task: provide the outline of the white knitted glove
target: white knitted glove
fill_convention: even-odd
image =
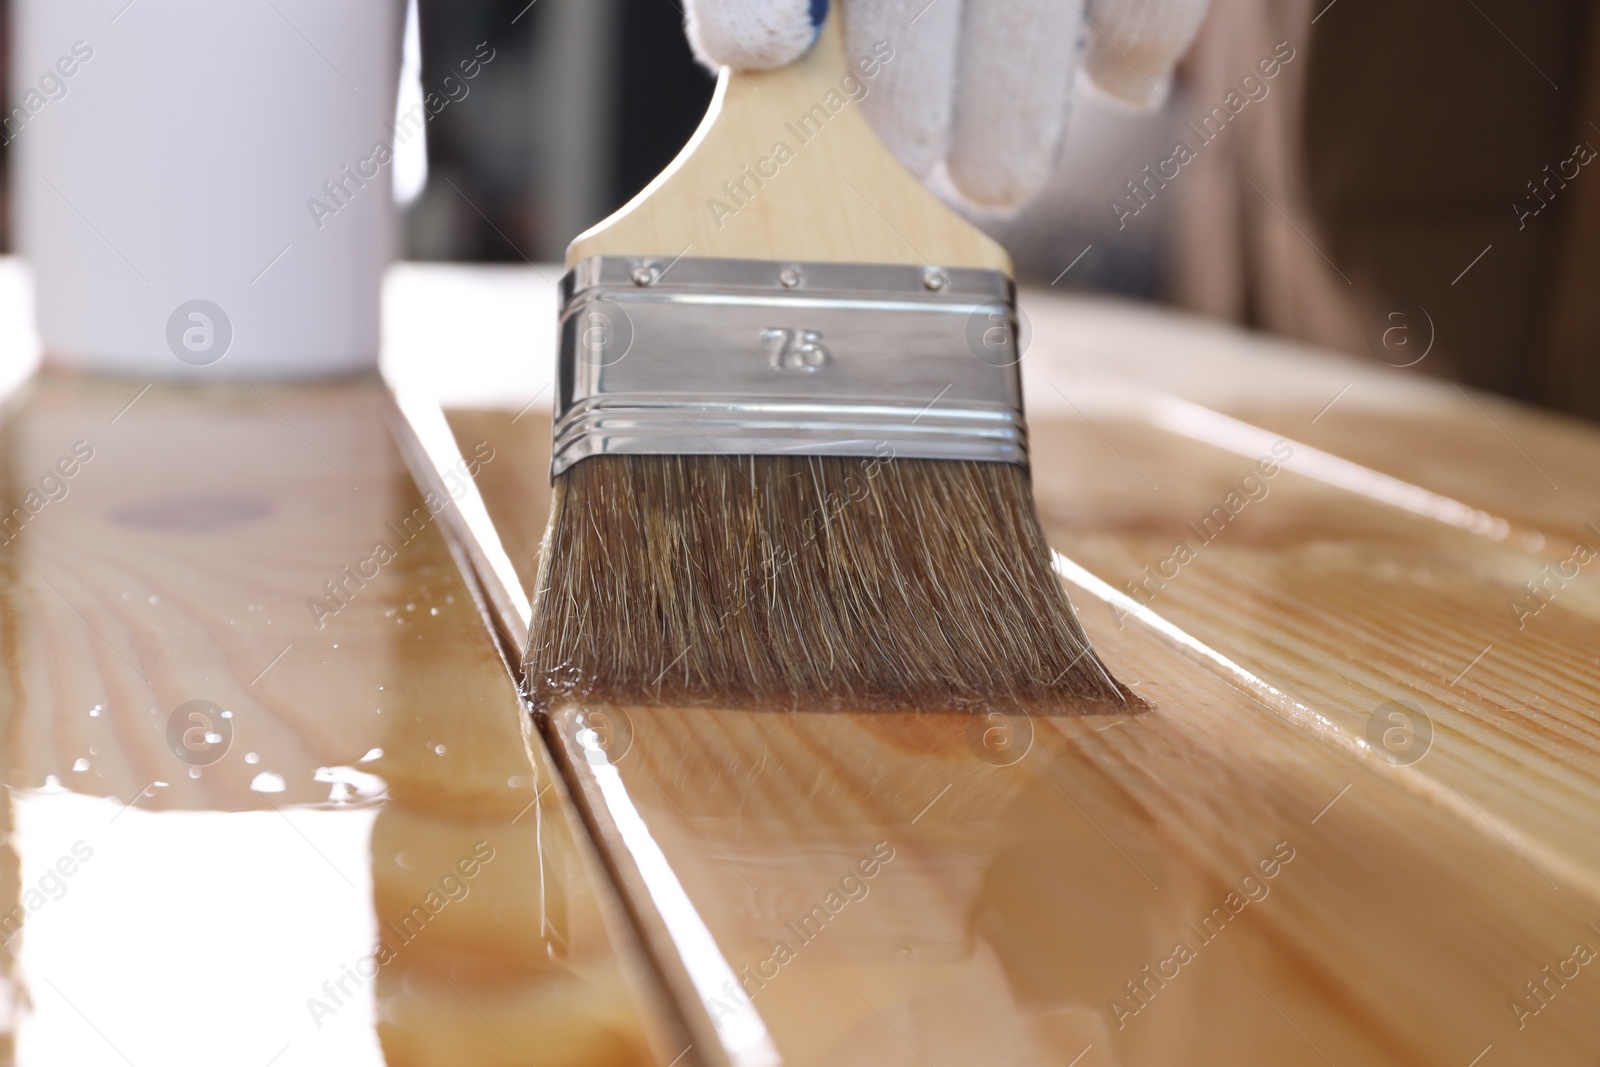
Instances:
[[[1192,40],[1205,13],[1204,0],[849,0],[844,7],[846,49],[853,61],[880,59],[861,104],[879,136],[910,171],[976,206],[1004,210],[1019,207],[1040,190],[1054,170],[1066,130],[1075,73],[1083,56],[1083,73],[1099,92],[1143,110],[1163,102],[1175,63]],[[687,33],[696,56],[710,68],[767,69],[791,62],[809,48],[827,12],[830,0],[686,0]]]

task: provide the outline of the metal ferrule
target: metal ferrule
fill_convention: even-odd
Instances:
[[[589,456],[624,454],[831,455],[969,460],[1028,464],[1022,411],[1013,283],[1001,272],[977,269],[699,258],[663,259],[603,256],[579,262],[563,279],[552,477]]]

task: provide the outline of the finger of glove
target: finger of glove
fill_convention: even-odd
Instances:
[[[868,91],[861,105],[876,134],[907,169],[922,179],[946,153],[949,140],[962,0],[857,0],[844,6],[846,53],[867,82]],[[876,67],[876,73],[867,79],[867,71]]]
[[[1192,42],[1204,18],[1208,0],[1090,0],[1086,13],[1091,28],[1084,63],[1085,74],[1094,86],[1115,99],[1142,109],[1153,109],[1163,103],[1170,87],[1174,66]]]
[[[828,0],[685,0],[685,27],[690,46],[697,59],[713,72],[726,65],[741,70],[761,70],[782,66],[801,56],[812,44],[829,8]]]
[[[962,27],[952,138],[946,163],[949,179],[962,196],[976,205],[1004,210],[1020,206],[1040,191],[1055,169],[1068,122],[1073,81],[1083,40],[1083,18],[1077,6],[1060,0],[967,0]]]

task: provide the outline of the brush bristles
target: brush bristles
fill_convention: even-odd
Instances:
[[[556,479],[525,665],[537,707],[567,696],[616,703],[792,708],[943,709],[1017,706],[1058,713],[1123,702],[1126,695],[1097,660],[1050,566],[1026,471],[1012,464],[894,459],[714,456],[604,456],[581,461]]]

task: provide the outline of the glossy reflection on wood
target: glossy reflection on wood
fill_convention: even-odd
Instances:
[[[1538,617],[1538,637],[1520,641],[1505,600],[1549,555],[1466,532],[1285,469],[1238,488],[1255,460],[1130,417],[1045,418],[1033,411],[1036,486],[1052,544],[1088,571],[1068,587],[1107,666],[1153,706],[1145,715],[990,720],[942,715],[781,714],[665,708],[561,708],[547,731],[659,958],[684,957],[660,875],[628,821],[636,814],[752,998],[697,986],[694,959],[662,970],[677,997],[723,1023],[754,1011],[788,1064],[1007,1062],[1077,1064],[1467,1064],[1486,1050],[1496,1063],[1577,1064],[1600,1043],[1600,986],[1575,959],[1600,946],[1595,619],[1587,577]],[[462,443],[485,439],[527,471],[525,483],[501,468],[486,500],[526,584],[542,513],[548,424],[465,410],[451,415]],[[1248,502],[1160,584],[1134,584],[1231,491]],[[1421,709],[1434,733],[1420,760],[1415,720],[1383,720],[1385,702]],[[1441,493],[1458,488],[1396,459],[1383,470]],[[1531,531],[1553,513],[1524,506],[1515,516]],[[1470,503],[1501,515],[1491,481]],[[1594,449],[1595,437],[1566,427],[1573,449]]]
[[[0,549],[1,704],[5,726],[6,815],[21,831],[2,852],[8,933],[27,1001],[9,1032],[21,1064],[190,1063],[553,1064],[641,1064],[681,1045],[655,1020],[659,1002],[586,849],[573,835],[565,795],[540,747],[523,744],[520,702],[428,509],[399,459],[387,426],[391,402],[376,380],[297,389],[203,389],[42,379],[11,400],[0,428],[0,503],[9,519]],[[488,471],[499,460],[486,448],[474,457]]]

